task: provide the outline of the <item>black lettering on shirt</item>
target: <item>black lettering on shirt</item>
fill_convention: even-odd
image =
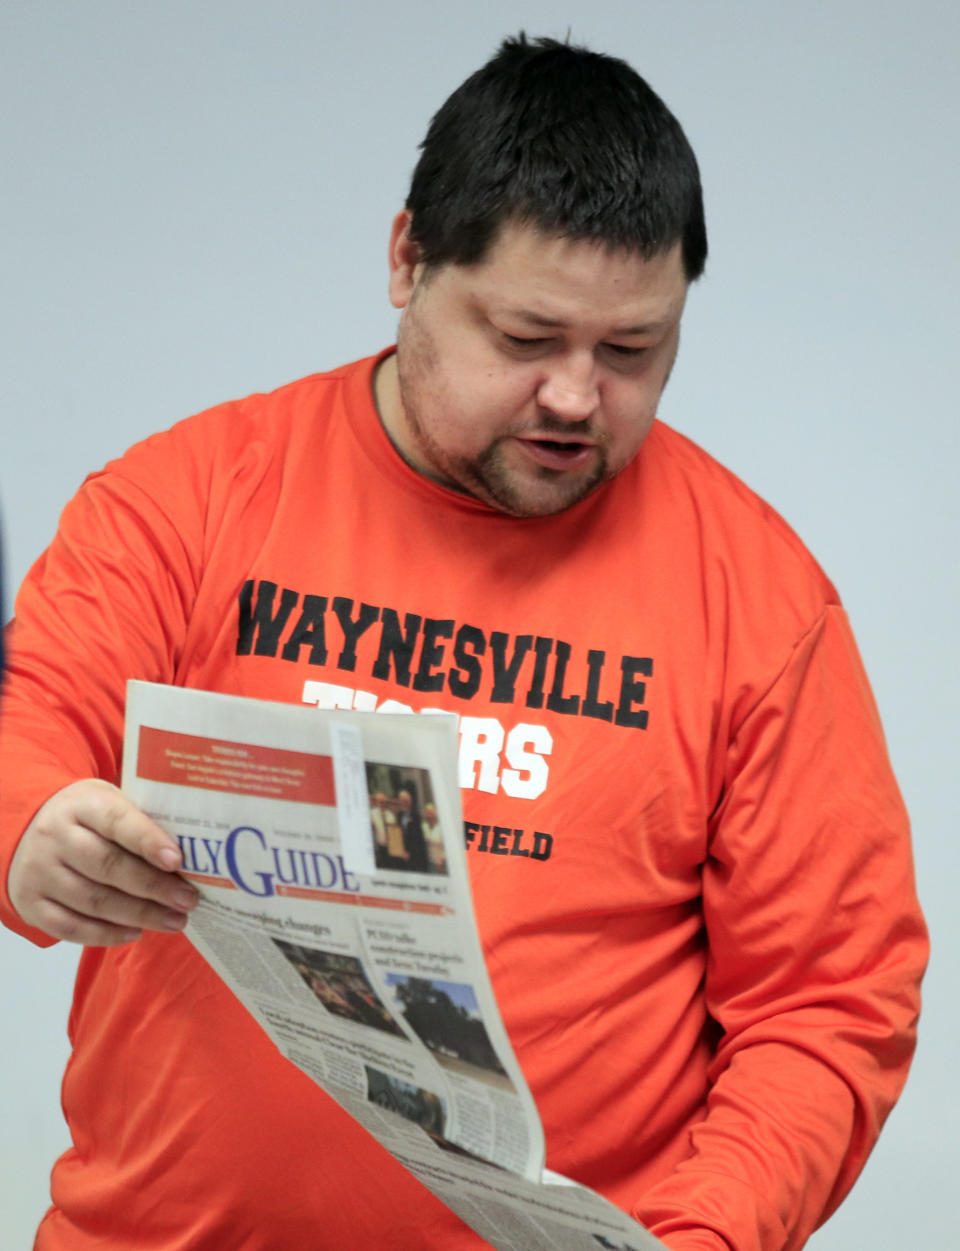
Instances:
[[[350,671],[355,670],[357,661],[356,645],[358,640],[378,618],[380,609],[362,602],[357,618],[352,617],[353,599],[336,597],[332,604],[344,635],[344,645],[337,662],[337,668]]]
[[[588,671],[587,690],[580,711],[583,716],[593,717],[610,722],[613,717],[613,701],[598,702],[598,695],[605,659],[605,652],[600,650],[589,650],[587,659],[588,663]]]
[[[574,650],[569,643],[544,636],[493,631],[487,634],[477,626],[405,612],[378,607],[341,596],[305,595],[267,579],[245,581],[238,595],[237,654],[276,657],[282,643],[281,659],[318,666],[330,665],[327,615],[331,606],[344,638],[335,667],[351,672],[369,665],[372,677],[427,693],[447,691],[456,699],[473,700],[488,681],[490,703],[523,703],[530,709],[546,708],[560,715],[588,717],[625,727],[647,730],[650,714],[646,706],[647,680],[654,674],[651,657],[621,656],[618,699],[607,698],[615,664],[605,649]],[[525,668],[531,649],[533,653],[530,668]],[[413,663],[419,642],[418,663]],[[371,631],[379,620],[379,633]]]
[[[491,695],[491,702],[512,703],[515,697],[516,680],[523,661],[533,642],[533,635],[520,635],[515,638],[512,658],[507,663],[506,652],[510,639],[508,634],[497,631],[490,634],[490,644],[493,663],[493,687]]]
[[[439,691],[443,689],[445,674],[436,670],[443,662],[445,647],[439,640],[452,637],[454,624],[452,619],[437,620],[426,617],[423,627],[423,635],[419,665],[412,684],[414,691]]]
[[[327,661],[327,649],[325,640],[324,617],[327,606],[327,597],[306,594],[303,599],[300,618],[284,646],[281,654],[283,659],[296,662],[300,659],[301,648],[309,644],[308,664],[321,665]]]
[[[296,591],[286,588],[282,592],[280,605],[275,616],[273,612],[273,605],[278,587],[275,582],[260,580],[255,609],[252,605],[254,581],[246,582],[240,592],[239,601],[237,655],[249,655],[252,651],[259,656],[276,656],[281,634],[300,597]]]
[[[486,639],[482,631],[477,627],[463,624],[457,632],[454,643],[453,656],[456,666],[448,671],[448,688],[456,698],[471,699],[478,693],[482,677],[482,666],[479,658],[483,655],[486,649]],[[465,650],[468,646],[472,648],[472,652]]]
[[[411,664],[415,646],[422,619],[419,615],[410,613],[405,614],[404,628],[401,632],[398,613],[391,608],[384,607],[381,614],[382,626],[380,649],[372,670],[373,676],[383,680],[390,680],[390,663],[392,659],[397,684],[409,687],[411,679]]]
[[[653,664],[652,658],[624,656],[621,660],[622,679],[619,702],[614,723],[621,726],[630,726],[642,729],[647,729],[648,713],[645,709],[635,709],[632,705],[644,703],[646,684],[638,679],[638,674],[647,677],[652,676]]]
[[[523,846],[527,839],[526,831],[505,826],[492,826],[464,820],[464,845],[476,852],[507,856],[518,856],[538,861],[545,861],[551,857],[554,845],[554,835],[541,831],[534,831],[531,846]]]
[[[580,704],[580,695],[564,695],[563,688],[567,667],[572,651],[571,647],[568,643],[558,640],[556,644],[556,657],[552,687],[547,700],[547,708],[551,711],[573,715],[578,712]]]
[[[543,707],[544,697],[544,686],[546,675],[547,663],[553,647],[553,639],[538,636],[535,641],[535,666],[530,688],[526,698],[526,707],[539,709]]]

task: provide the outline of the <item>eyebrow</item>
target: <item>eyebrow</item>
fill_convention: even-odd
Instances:
[[[502,311],[506,316],[522,320],[531,325],[549,329],[567,329],[569,324],[562,320],[548,317],[530,310],[508,307],[504,307]],[[641,335],[659,332],[669,327],[672,322],[673,318],[666,318],[660,321],[613,328],[611,334],[619,336],[628,336]]]

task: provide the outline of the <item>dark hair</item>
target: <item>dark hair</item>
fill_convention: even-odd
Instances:
[[[707,252],[701,188],[696,158],[677,120],[640,76],[622,60],[543,37],[528,42],[524,33],[504,41],[495,56],[457,88],[433,117],[414,172],[406,205],[412,216],[410,232],[428,266],[449,263],[468,265],[481,261],[506,220],[528,223],[549,234],[596,241],[651,257],[681,241],[686,276],[691,282],[702,274]]]

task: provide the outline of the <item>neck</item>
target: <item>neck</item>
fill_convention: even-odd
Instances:
[[[403,420],[397,369],[396,353],[393,352],[378,363],[374,371],[372,382],[373,397],[376,409],[382,425],[391,441],[398,450],[401,446],[400,429]]]

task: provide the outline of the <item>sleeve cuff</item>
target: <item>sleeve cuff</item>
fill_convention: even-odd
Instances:
[[[668,1251],[733,1251],[732,1244],[720,1235],[708,1230],[691,1230],[661,1236],[661,1240]]]
[[[633,1215],[672,1251],[767,1251],[784,1246],[788,1240],[788,1232],[774,1206],[760,1194],[734,1176],[686,1167],[679,1170],[650,1190],[635,1208]]]

